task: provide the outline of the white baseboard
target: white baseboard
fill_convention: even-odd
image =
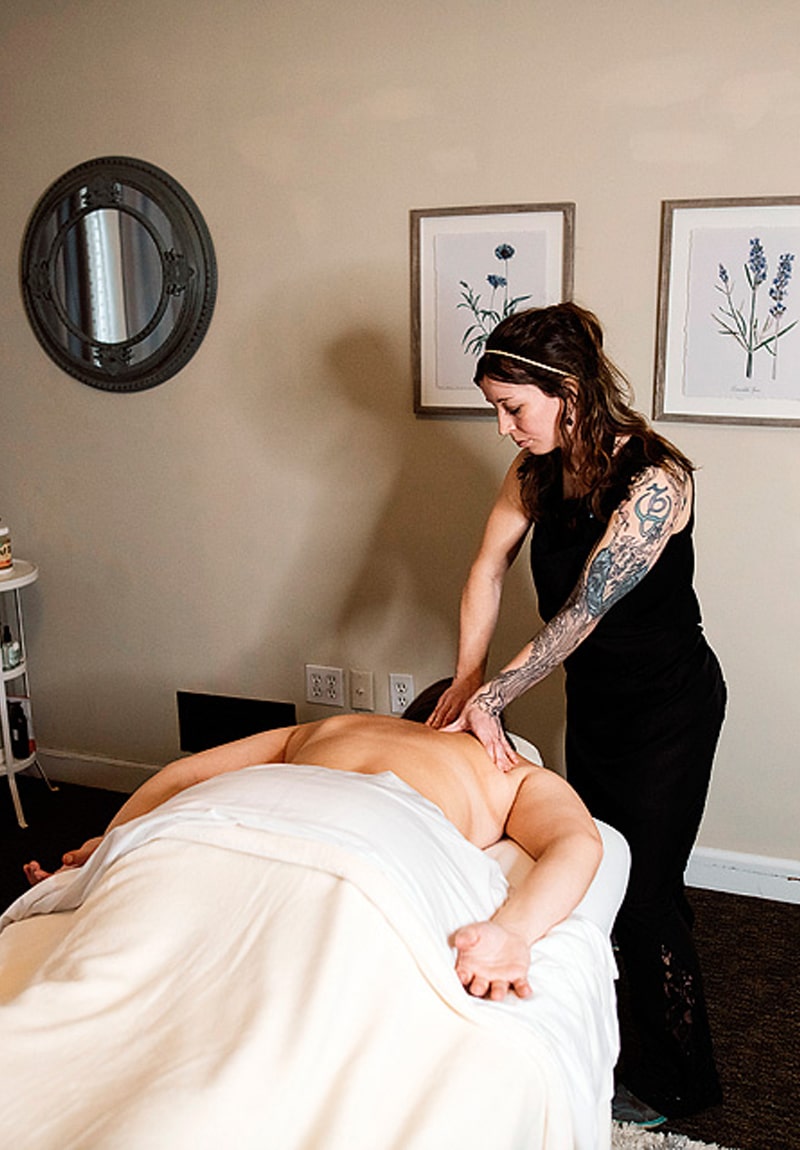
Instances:
[[[800,861],[761,856],[698,846],[692,853],[686,872],[686,881],[689,886],[791,903],[800,904]],[[41,749],[37,754],[42,766],[50,779],[127,793],[131,792],[160,768],[154,766],[61,751]]]
[[[800,904],[800,861],[733,852],[712,848],[697,847],[692,853],[685,875],[687,885],[704,889],[715,890],[796,904]]]
[[[42,748],[37,751],[37,758],[49,779],[126,793],[130,793],[159,769],[159,767],[83,754],[52,750]]]

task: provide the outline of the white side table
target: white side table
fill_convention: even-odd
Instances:
[[[8,698],[16,696],[30,698],[27,665],[27,655],[20,598],[21,589],[35,582],[38,577],[37,565],[15,558],[11,574],[0,579],[0,618],[3,624],[8,624],[13,637],[19,640],[21,651],[21,660],[18,665],[7,670],[0,667],[0,773],[7,776],[18,824],[21,828],[27,827],[15,778],[16,773],[34,764],[47,782],[46,776],[37,760],[35,751],[18,758],[13,754],[8,709]]]

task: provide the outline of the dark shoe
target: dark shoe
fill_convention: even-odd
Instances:
[[[624,1085],[618,1082],[612,1102],[612,1118],[616,1121],[631,1124],[643,1129],[652,1129],[661,1125],[667,1121],[666,1116],[657,1112],[630,1092]]]

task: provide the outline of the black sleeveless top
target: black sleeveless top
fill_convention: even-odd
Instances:
[[[706,648],[701,625],[701,613],[693,586],[694,568],[693,529],[694,513],[685,528],[670,538],[661,555],[642,580],[613,605],[565,663],[568,698],[575,704],[584,698],[627,718],[635,707],[647,706],[647,699],[685,688],[687,673]],[[563,606],[576,585],[591,550],[605,531],[606,523],[594,517],[585,499],[564,499],[557,484],[545,500],[542,518],[535,523],[531,545],[531,564],[541,618],[547,623]],[[645,466],[639,439],[627,442],[619,452],[619,477],[615,507],[627,495],[632,482]]]

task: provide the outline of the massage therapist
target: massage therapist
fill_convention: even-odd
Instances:
[[[632,1015],[641,1051],[636,1059],[623,1048],[614,1112],[629,1116],[630,1105],[641,1108],[642,1126],[698,1111],[721,1101],[683,874],[702,816],[727,693],[718,662],[704,636],[693,581],[694,468],[691,462],[630,406],[629,384],[605,354],[598,318],[571,302],[512,314],[491,331],[474,379],[496,411],[500,434],[510,436],[519,450],[500,489],[462,595],[458,654],[454,680],[429,721],[434,726],[474,732],[502,771],[516,761],[498,720],[502,709],[563,663],[567,677],[566,775],[594,815],[621,830],[632,848],[631,879],[615,930],[630,993]],[[543,627],[490,683],[483,682],[505,576],[532,526],[531,565]]]

